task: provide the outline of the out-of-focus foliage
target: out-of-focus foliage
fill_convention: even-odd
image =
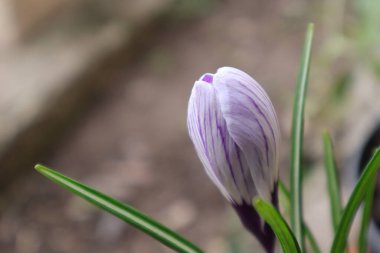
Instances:
[[[315,66],[314,71],[318,77],[317,82],[330,85],[324,86],[328,90],[317,91],[321,93],[317,103],[310,102],[317,113],[328,115],[339,121],[343,114],[337,111],[345,110],[347,103],[350,103],[348,95],[352,89],[357,75],[365,70],[376,78],[380,78],[380,14],[380,1],[364,0],[351,0],[327,1],[324,1],[324,8],[319,31],[324,34],[324,39],[321,43],[321,47],[316,57],[318,62]],[[315,75],[311,79],[316,80]]]
[[[355,41],[356,46],[359,52],[363,59],[376,64],[379,64],[379,56],[380,30],[380,1],[366,0],[359,0],[357,1],[352,1],[355,11],[357,15],[353,33]]]
[[[182,20],[186,20],[189,19],[194,18],[194,16],[201,16],[205,15],[210,12],[211,8],[221,0],[194,0],[190,1],[182,0],[176,0],[173,5],[173,9],[169,14],[170,18]]]
[[[340,1],[341,5],[334,5],[334,8],[348,10],[343,13],[341,18],[342,20],[341,25],[332,26],[335,28],[330,33],[323,48],[323,57],[330,58],[329,60],[333,61],[340,57],[345,56],[345,58],[350,57],[352,61],[359,60],[369,63],[379,63],[379,59],[380,53],[379,49],[380,37],[380,1],[364,0],[358,0],[354,1]],[[333,25],[334,19],[329,19],[325,22],[325,26]],[[332,10],[331,13],[338,13],[338,10]]]

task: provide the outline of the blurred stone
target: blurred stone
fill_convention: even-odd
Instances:
[[[100,219],[97,224],[95,233],[98,240],[105,241],[103,242],[114,243],[118,241],[121,236],[125,227],[128,226],[123,222],[122,222],[118,219],[107,213],[103,213]]]
[[[358,66],[353,74],[353,83],[348,95],[347,101],[349,101],[346,106],[347,108],[344,115],[344,120],[342,124],[343,132],[344,137],[340,145],[341,153],[345,155],[344,159],[347,161],[357,154],[358,149],[365,144],[362,143],[374,128],[374,125],[380,121],[380,102],[379,97],[380,91],[380,87],[378,79],[372,71],[365,66]]]
[[[49,22],[53,16],[65,9],[70,3],[79,2],[83,2],[83,0],[12,0],[13,10],[14,14],[18,27],[19,31],[23,34],[31,33],[33,29],[45,23],[45,24]]]
[[[79,1],[74,5],[64,0],[45,1],[41,0],[18,0],[14,3],[17,10],[15,15],[21,15],[26,24],[45,21],[46,28],[34,38],[10,48],[2,53],[0,59],[0,126],[0,187],[17,173],[20,168],[31,168],[35,160],[43,150],[48,148],[50,143],[58,139],[68,122],[78,116],[82,108],[91,101],[93,95],[100,91],[107,83],[104,79],[109,77],[109,73],[120,53],[130,49],[127,56],[131,57],[140,45],[135,41],[154,33],[151,29],[160,23],[155,22],[170,6],[171,1],[166,0],[156,1],[152,8],[150,0],[138,1],[108,1],[106,8],[103,1]],[[0,29],[4,26],[10,27],[9,23],[15,22],[10,15],[10,1],[0,1]],[[126,3],[130,3],[129,12],[133,13],[133,5],[138,9],[138,13],[144,13],[143,17],[129,16],[123,13]],[[4,42],[12,39],[12,30],[8,32],[4,27]],[[31,11],[28,15],[22,16],[22,12]],[[60,15],[51,15],[58,11]],[[129,60],[123,59],[124,63]],[[2,10],[5,14],[1,15]]]
[[[205,247],[205,251],[211,253],[216,253],[225,252],[227,247],[226,242],[223,238],[215,237],[217,238],[211,238],[208,243],[207,243]]]
[[[38,231],[36,231],[30,228],[22,228],[18,233],[16,239],[15,247],[16,249],[16,253],[35,253],[40,252],[41,240],[39,237]]]
[[[78,196],[73,196],[75,197],[70,198],[67,205],[65,207],[65,214],[72,220],[78,222],[83,222],[87,221],[91,218],[91,214],[99,210],[92,205],[82,199],[77,197]]]
[[[19,31],[16,23],[13,6],[12,4],[12,0],[3,0],[1,1],[0,2],[0,32],[1,30],[0,37],[0,54],[14,44],[17,40]]]
[[[47,238],[44,238],[54,251],[59,252],[74,252],[78,250],[79,250],[79,245],[75,243],[75,235],[62,228],[56,228],[49,234]]]
[[[196,218],[197,213],[193,204],[189,201],[184,199],[180,199],[173,203],[169,204],[165,210],[163,212],[163,216],[160,220],[169,227],[175,230],[179,230],[184,228],[192,223]]]

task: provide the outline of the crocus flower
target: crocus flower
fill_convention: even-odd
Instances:
[[[215,74],[205,73],[194,85],[189,102],[187,123],[190,136],[199,157],[208,175],[221,192],[229,201],[237,212],[244,226],[254,234],[268,252],[274,252],[274,234],[267,224],[263,222],[251,204],[253,197],[258,196],[273,203],[277,208],[277,184],[279,145],[280,138],[277,117],[273,106],[268,96],[261,86],[251,77],[243,71],[230,67],[224,67],[217,70]]]

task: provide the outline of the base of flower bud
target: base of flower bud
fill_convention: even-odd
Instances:
[[[275,249],[275,240],[276,238],[274,233],[268,224],[264,222],[256,211],[252,204],[244,202],[240,204],[232,203],[232,205],[236,211],[241,221],[245,228],[255,236],[266,251],[268,253],[273,253]],[[278,209],[278,186],[276,182],[272,196],[272,204]]]
[[[242,204],[232,204],[237,213],[242,223],[247,230],[253,234],[264,248],[267,253],[273,253],[275,244],[275,236],[272,230],[260,217],[252,205],[243,202]]]

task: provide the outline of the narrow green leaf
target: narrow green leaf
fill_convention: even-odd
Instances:
[[[323,134],[324,156],[325,166],[327,181],[330,202],[332,221],[334,231],[336,232],[338,228],[340,219],[341,219],[342,209],[339,181],[333,152],[333,147],[330,135],[327,131],[324,131]]]
[[[290,228],[284,219],[281,215],[270,203],[266,202],[259,197],[253,199],[253,204],[256,210],[264,221],[270,226],[276,235],[282,247],[284,253],[302,253],[295,238]]]
[[[304,114],[304,108],[307,88],[311,53],[312,41],[314,28],[314,24],[309,24],[307,29],[301,61],[301,65],[298,76],[297,81],[296,93],[294,101],[292,125],[291,138],[291,153],[290,176],[291,207],[291,224],[296,237],[302,249],[304,248],[302,219],[302,179],[301,166],[302,150],[303,136]]]
[[[376,182],[376,178],[375,176],[372,180],[372,181],[368,187],[368,190],[364,200],[364,206],[362,216],[361,225],[359,233],[358,244],[358,249],[359,253],[366,253],[367,251],[367,233],[368,231],[371,218],[373,201]]]
[[[154,238],[176,251],[183,253],[202,253],[203,251],[196,246],[165,226],[137,210],[87,186],[42,165],[37,164],[34,168],[43,175],[91,203],[117,217]]]
[[[305,236],[309,242],[311,248],[314,253],[321,253],[321,251],[315,238],[313,234],[305,222],[306,221],[302,221],[303,228],[304,230]],[[289,206],[290,204],[290,193],[288,189],[286,188],[285,184],[281,181],[279,181],[279,189],[281,193],[282,193],[284,197],[285,205]]]
[[[334,238],[332,247],[330,253],[340,253],[344,251],[348,234],[353,220],[358,209],[363,199],[368,191],[368,185],[370,185],[375,176],[377,171],[380,167],[380,148],[377,148],[374,154],[364,170],[357,183],[353,191],[345,208],[337,231]]]

